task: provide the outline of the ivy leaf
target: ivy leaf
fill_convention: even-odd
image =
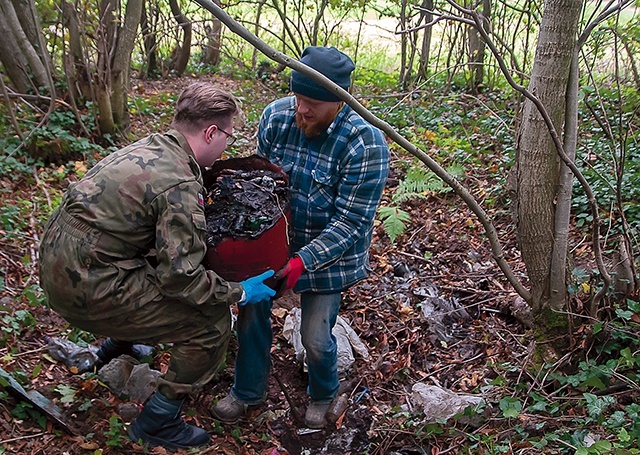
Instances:
[[[522,409],[522,403],[517,398],[513,397],[505,397],[500,400],[499,406],[503,413],[504,417],[509,418],[513,418],[517,417]]]
[[[73,403],[75,399],[76,389],[64,384],[59,384],[54,390],[62,395],[61,402],[64,403]]]

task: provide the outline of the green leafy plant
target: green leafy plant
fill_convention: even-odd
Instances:
[[[2,337],[0,337],[0,342],[5,343],[10,336],[18,336],[25,328],[34,326],[36,322],[35,318],[28,310],[17,310],[12,314],[8,314],[2,317],[2,325],[1,329],[2,333]]]
[[[39,412],[31,403],[21,401],[11,410],[11,414],[18,419],[23,420],[29,418],[34,419],[41,428],[46,429],[46,417]]]
[[[106,445],[112,447],[122,447],[125,440],[124,432],[124,424],[118,415],[114,415],[109,418],[109,429],[104,432],[107,437]]]
[[[46,297],[42,289],[38,284],[34,284],[28,286],[24,289],[22,293],[26,298],[30,306],[35,306],[44,305],[46,301]]]
[[[499,406],[502,412],[504,417],[509,418],[515,418],[521,413],[522,409],[522,403],[518,398],[514,397],[503,397],[499,402]]]
[[[63,403],[73,403],[75,400],[75,395],[77,390],[68,385],[63,384],[59,384],[54,390],[59,393],[61,397],[60,401]]]
[[[381,205],[378,209],[378,216],[381,220],[385,231],[390,238],[391,242],[395,242],[396,238],[404,233],[411,218],[410,214],[401,208],[401,204],[412,199],[421,199],[426,198],[429,193],[446,193],[452,190],[447,186],[434,174],[430,172],[419,162],[415,162],[408,169],[405,177],[395,190],[388,205]],[[463,168],[457,165],[451,165],[446,169],[449,173],[455,176],[459,176],[463,174]]]

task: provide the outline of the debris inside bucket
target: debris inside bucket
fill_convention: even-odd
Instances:
[[[283,175],[269,170],[257,169],[248,171],[229,169],[223,169],[210,186],[205,202],[205,213],[207,224],[207,244],[212,247],[217,246],[224,239],[230,237],[237,239],[243,237],[255,238],[275,225],[286,212],[289,206],[289,192],[287,183]]]

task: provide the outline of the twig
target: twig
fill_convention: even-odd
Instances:
[[[46,432],[42,432],[37,434],[36,434],[17,437],[3,440],[0,440],[0,444],[4,444],[21,440],[30,439],[39,437],[43,436],[47,434]]]
[[[273,372],[274,376],[280,387],[289,405],[295,421],[302,422],[303,418],[284,384],[279,376],[276,372]]]

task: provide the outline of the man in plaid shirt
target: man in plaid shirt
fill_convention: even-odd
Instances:
[[[259,125],[257,154],[282,167],[289,177],[291,196],[292,236],[291,250],[294,255],[279,275],[286,280],[286,287],[300,294],[302,314],[301,333],[307,356],[310,403],[305,416],[306,425],[312,428],[323,428],[326,424],[325,414],[339,387],[336,338],[331,333],[337,318],[343,291],[367,276],[369,268],[368,251],[370,245],[375,214],[389,171],[389,149],[381,131],[371,125],[333,93],[294,69],[291,81],[293,95],[273,102],[264,111]],[[235,383],[229,395],[218,402],[212,410],[213,415],[223,421],[232,422],[244,416],[249,406],[261,404],[266,398],[270,365],[270,350],[272,339],[270,316],[272,301],[239,308],[237,332],[239,345],[235,367]],[[351,59],[335,48],[309,47],[304,50],[300,61],[320,72],[347,91],[350,85],[350,76],[355,67]]]

